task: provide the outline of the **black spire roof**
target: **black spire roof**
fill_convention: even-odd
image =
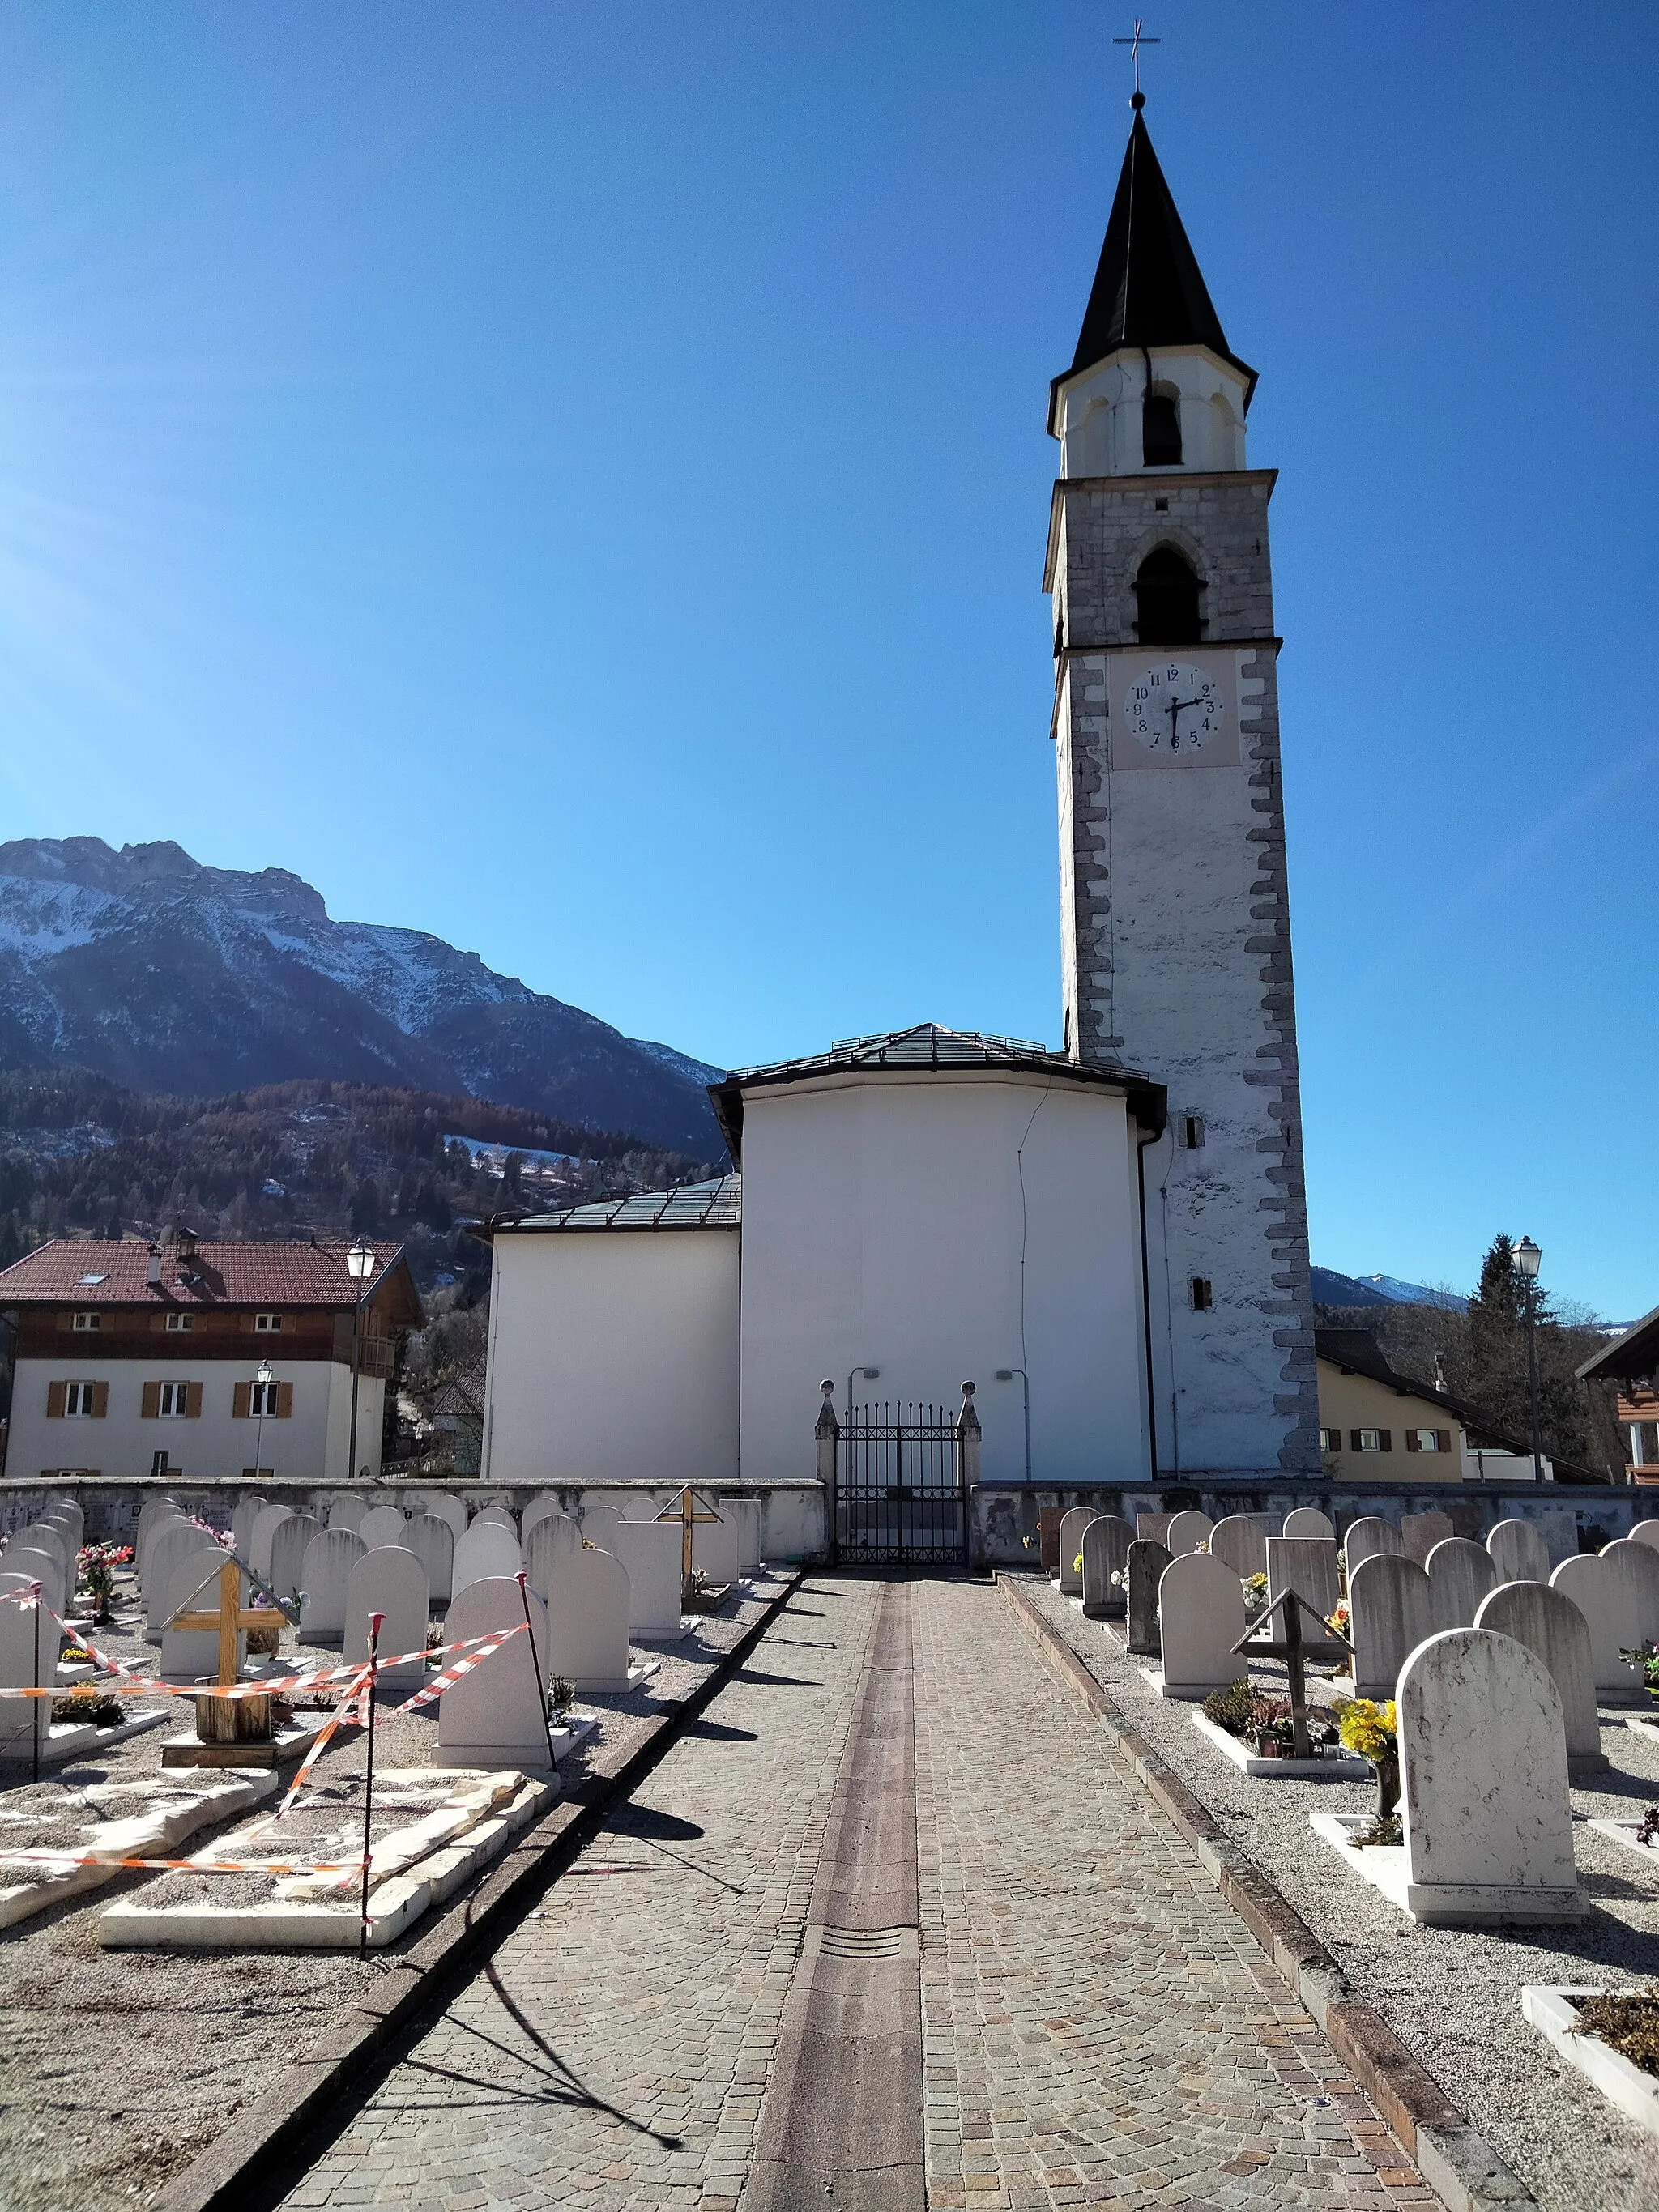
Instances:
[[[1054,388],[1121,349],[1200,344],[1236,366],[1249,380],[1246,404],[1256,382],[1256,373],[1231,353],[1137,105],[1101,255],[1073,363]]]

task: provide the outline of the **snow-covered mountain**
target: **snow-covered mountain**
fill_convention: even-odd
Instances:
[[[20,1069],[72,1062],[140,1090],[206,1097],[267,1082],[312,1077],[439,1089],[540,1109],[712,1158],[721,1149],[702,1086],[721,1073],[659,1043],[629,1039],[590,1014],[488,969],[478,957],[418,930],[331,921],[320,894],[297,876],[274,867],[256,873],[203,866],[172,842],[112,848],[96,837],[0,842],[0,1066]]]
[[[1358,1279],[1316,1266],[1312,1269],[1314,1300],[1318,1304],[1336,1306],[1370,1306],[1393,1304],[1423,1304],[1463,1311],[1469,1302],[1461,1294],[1412,1283],[1380,1273]]]

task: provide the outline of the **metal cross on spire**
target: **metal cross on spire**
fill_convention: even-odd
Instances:
[[[1142,18],[1135,20],[1132,36],[1114,38],[1113,43],[1130,47],[1134,72],[1134,89],[1132,98],[1132,105],[1137,111],[1145,105],[1145,97],[1141,90],[1139,76],[1140,52],[1143,46],[1162,43],[1160,39],[1143,34]]]

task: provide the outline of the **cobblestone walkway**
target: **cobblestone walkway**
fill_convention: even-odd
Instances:
[[[911,1591],[927,2204],[992,2208],[1079,2204],[1226,2212],[1377,2212],[1432,2200],[1263,1954],[1100,1736],[1042,1668],[995,1591],[982,1584],[926,1581]],[[881,1585],[825,1577],[805,1585],[743,1673],[460,1997],[288,2200],[294,2207],[412,2205],[447,2212],[575,2204],[614,2212],[682,2205],[732,2212],[744,2191],[848,1735],[860,1708]]]

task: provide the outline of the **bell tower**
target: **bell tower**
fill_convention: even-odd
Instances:
[[[1231,351],[1151,143],[1137,90],[1132,130],[1073,365],[1051,386],[1048,428],[1060,444],[1044,582],[1053,605],[1066,1047],[1075,1059],[1131,1064],[1168,1085],[1170,1127],[1143,1158],[1155,1461],[1159,1476],[1318,1471],[1320,1453],[1280,772],[1267,512],[1275,473],[1247,466],[1244,424],[1257,376]]]

